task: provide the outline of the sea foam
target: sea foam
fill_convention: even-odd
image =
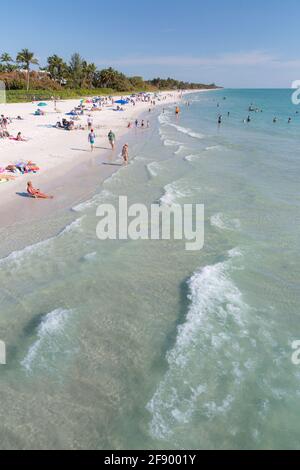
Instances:
[[[230,219],[227,217],[222,213],[218,213],[214,215],[213,215],[210,220],[211,221],[211,225],[221,230],[233,231],[237,231],[241,229],[241,224],[239,220],[240,219]]]
[[[224,347],[235,359],[238,348],[238,339],[233,337],[222,325],[226,322],[232,324],[241,331],[241,335],[245,335],[249,308],[243,300],[241,293],[230,277],[230,270],[233,260],[237,255],[238,250],[232,250],[227,261],[213,265],[207,266],[194,273],[188,282],[189,293],[188,298],[190,303],[184,324],[178,327],[176,340],[174,346],[167,354],[168,369],[147,408],[151,415],[150,431],[152,436],[157,439],[171,439],[183,425],[188,426],[196,410],[201,406],[208,419],[214,416],[228,413],[234,404],[235,399],[233,395],[224,390],[223,396],[217,398],[211,394],[212,385],[207,383],[213,378],[217,379],[216,371],[208,376],[205,372],[207,365],[217,363],[218,357],[222,358]],[[236,379],[241,381],[241,371],[235,362],[232,366],[231,374],[236,374]]]
[[[30,348],[26,356],[21,363],[22,367],[29,373],[32,369],[34,364],[37,362],[41,365],[47,367],[47,358],[49,355],[61,352],[60,349],[61,342],[63,338],[65,326],[73,311],[59,308],[53,311],[44,316],[37,330],[37,338],[38,338]]]
[[[160,199],[160,204],[170,206],[175,203],[180,199],[191,195],[191,191],[187,189],[182,187],[179,182],[173,182],[173,183],[166,185],[164,189],[164,194]]]

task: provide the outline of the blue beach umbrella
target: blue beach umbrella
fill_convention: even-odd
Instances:
[[[43,102],[40,103],[36,106],[40,107],[44,107],[48,105],[47,104]]]
[[[114,103],[119,104],[123,105],[128,104],[128,101],[123,100],[119,100]]]

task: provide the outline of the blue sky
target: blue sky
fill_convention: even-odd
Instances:
[[[67,60],[74,51],[78,52],[88,60],[96,63],[99,67],[112,66],[130,75],[142,75],[146,78],[172,76],[179,79],[208,83],[215,82],[227,87],[290,87],[292,81],[300,79],[300,53],[298,47],[300,36],[299,20],[300,6],[299,0],[213,0],[152,0],[147,2],[134,0],[113,1],[91,0],[87,2],[76,0],[26,0],[11,0],[1,5],[1,35],[0,52],[7,51],[14,55],[25,46],[35,52],[42,66],[48,56],[56,52]]]

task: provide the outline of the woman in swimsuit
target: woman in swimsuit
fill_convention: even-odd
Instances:
[[[49,196],[41,192],[40,191],[39,189],[35,189],[33,186],[31,181],[30,180],[27,184],[27,192],[31,197],[41,199],[53,199],[53,196]]]

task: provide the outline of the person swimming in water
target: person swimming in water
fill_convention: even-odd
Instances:
[[[219,125],[222,124],[222,115],[219,115],[218,119],[218,123]]]

